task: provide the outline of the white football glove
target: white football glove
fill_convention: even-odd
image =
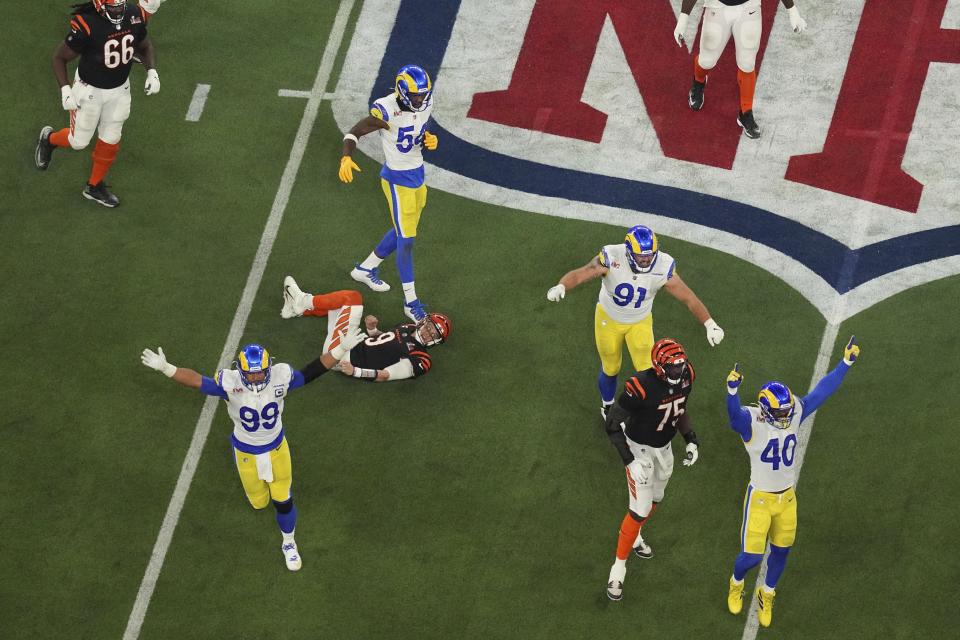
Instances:
[[[788,16],[792,30],[796,33],[802,33],[806,28],[807,24],[804,18],[802,18],[796,5],[795,5],[788,9]]]
[[[633,479],[635,483],[642,484],[646,484],[649,478],[650,472],[652,468],[646,465],[638,459],[635,458],[632,462],[627,465],[627,471]]]
[[[335,347],[331,348],[329,352],[332,357],[339,361],[344,358],[346,354],[367,337],[358,327],[354,327],[346,331],[340,331],[340,343]]]
[[[156,13],[160,6],[165,0],[140,0],[139,5],[142,8],[148,13],[152,15]]]
[[[564,298],[566,290],[564,284],[558,284],[549,289],[547,293],[547,299],[552,302],[558,302]]]
[[[707,339],[710,346],[716,346],[724,339],[725,334],[722,328],[718,326],[716,322],[711,318],[704,322]]]
[[[685,33],[689,16],[688,14],[680,13],[673,33],[675,41],[677,42],[678,46],[683,47],[685,46]]]
[[[173,377],[178,368],[167,362],[165,355],[162,348],[159,346],[156,353],[149,349],[144,349],[141,355],[141,361],[146,366],[162,373],[168,377]]]
[[[145,94],[149,96],[158,93],[160,90],[160,81],[156,69],[148,69],[146,75],[145,90]]]
[[[691,442],[686,445],[686,456],[683,462],[683,466],[692,466],[697,462],[698,458],[698,446],[694,443]]]
[[[63,109],[69,111],[74,111],[79,108],[77,103],[73,96],[71,87],[68,85],[61,86],[62,105]]]

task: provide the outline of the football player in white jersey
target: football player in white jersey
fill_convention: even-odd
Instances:
[[[426,203],[427,189],[425,184],[422,149],[436,150],[439,138],[426,129],[432,109],[432,82],[426,71],[416,65],[406,65],[397,72],[394,92],[374,101],[369,116],[360,121],[345,135],[339,173],[340,180],[349,184],[353,179],[353,171],[361,171],[351,157],[360,136],[379,131],[385,160],[381,173],[381,183],[393,224],[371,254],[351,271],[351,277],[377,291],[387,291],[391,287],[379,277],[379,264],[396,250],[396,262],[405,298],[404,313],[417,323],[427,317],[426,309],[417,296],[414,283],[413,246],[421,213]]]
[[[755,65],[762,35],[761,0],[705,0],[699,54],[694,57],[694,80],[688,95],[688,106],[698,112],[704,104],[704,91],[709,71],[715,67],[732,34],[734,39],[740,100],[738,123],[749,138],[760,138],[761,130],[754,117],[752,110],[757,75]],[[685,34],[689,16],[697,0],[683,0],[674,33],[674,38],[679,46],[685,47]],[[788,13],[791,29],[800,34],[806,27],[806,22],[801,16],[793,0],[781,0]]]
[[[356,328],[341,333],[339,343],[299,371],[284,363],[273,363],[267,350],[260,345],[250,344],[240,349],[234,369],[218,370],[213,379],[190,369],[169,364],[161,347],[155,352],[146,348],[140,356],[143,364],[186,386],[200,390],[204,394],[223,398],[228,405],[228,413],[234,425],[232,437],[236,464],[247,499],[255,509],[263,509],[273,502],[282,536],[282,550],[287,568],[292,571],[300,570],[302,562],[294,537],[297,514],[291,495],[292,463],[282,418],[285,397],[291,391],[305,385],[336,366],[348,351],[365,337]]]
[[[760,563],[768,541],[771,546],[765,583],[755,591],[759,606],[759,623],[765,627],[770,627],[776,585],[784,569],[788,553],[795,540],[797,528],[796,466],[797,434],[804,420],[814,413],[839,387],[847,372],[859,356],[860,348],[852,336],[844,349],[843,359],[832,371],[821,379],[810,393],[802,398],[796,398],[784,383],[774,381],[764,384],[760,389],[757,406],[742,408],[737,393],[743,378],[737,363],[727,378],[727,408],[731,428],[740,435],[750,458],[751,476],[744,502],[741,532],[741,550],[735,561],[728,594],[728,610],[735,615],[742,610],[744,578],[749,570]]]
[[[567,291],[596,278],[603,278],[595,313],[595,339],[601,362],[598,382],[601,398],[601,417],[605,421],[617,389],[617,377],[621,369],[623,345],[625,341],[635,370],[642,371],[651,368],[650,352],[654,344],[652,306],[655,295],[662,288],[684,304],[705,328],[708,343],[713,347],[722,341],[725,333],[712,318],[707,308],[679,276],[674,258],[660,250],[657,237],[648,227],[638,225],[629,229],[623,244],[607,245],[587,264],[564,275],[556,285],[547,291],[547,300],[554,302],[562,301]]]

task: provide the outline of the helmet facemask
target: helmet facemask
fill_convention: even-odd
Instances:
[[[240,352],[234,364],[240,375],[242,383],[249,389],[258,393],[266,389],[269,384],[270,379],[271,359],[266,349],[258,345],[247,345]]]
[[[670,385],[675,386],[681,383],[686,373],[687,363],[685,352],[681,344],[670,338],[665,338],[658,341],[654,346],[651,352],[651,358],[656,375]]]
[[[396,77],[395,86],[398,102],[410,111],[421,112],[430,107],[433,87],[429,75],[420,67],[413,65],[409,65],[400,69]]]
[[[124,18],[126,7],[126,0],[96,0],[95,7],[101,15],[114,25],[119,27],[122,23]]]
[[[789,429],[796,409],[793,394],[786,385],[778,382],[772,382],[764,385],[759,392],[758,403],[762,419],[769,424],[780,429]]]
[[[648,273],[654,268],[659,252],[658,241],[655,234],[647,226],[637,225],[628,230],[625,239],[625,244],[629,266],[634,273]]]
[[[425,347],[432,347],[443,343],[449,333],[449,320],[441,314],[429,314],[429,315],[417,324],[415,332],[415,336],[418,342]]]

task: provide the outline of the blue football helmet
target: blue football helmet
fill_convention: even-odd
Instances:
[[[625,244],[627,251],[627,257],[632,271],[636,273],[647,273],[651,271],[657,259],[659,250],[657,237],[651,229],[646,226],[639,225],[629,228],[625,238]]]
[[[244,386],[256,392],[260,392],[268,386],[270,378],[271,359],[267,349],[257,344],[250,344],[243,347],[238,354],[235,364]]]
[[[758,402],[762,420],[778,428],[783,429],[788,429],[795,412],[795,398],[789,388],[781,382],[771,381],[763,385],[759,392]]]
[[[433,90],[431,80],[427,72],[421,67],[414,65],[406,65],[397,72],[395,86],[398,101],[405,107],[413,111],[418,112],[425,110],[430,104]]]

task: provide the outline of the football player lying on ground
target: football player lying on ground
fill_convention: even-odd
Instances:
[[[331,344],[335,347],[341,332],[355,330],[364,319],[366,331],[365,339],[348,351],[338,367],[344,375],[367,380],[380,382],[418,377],[428,372],[433,364],[427,350],[446,341],[451,333],[451,323],[444,314],[430,313],[418,323],[399,324],[386,331],[378,330],[378,319],[370,314],[363,319],[362,295],[357,291],[343,290],[317,295],[303,292],[291,276],[284,278],[282,317],[286,319],[302,316],[327,316],[328,328],[323,350],[328,351]]]
[[[365,337],[358,329],[337,336],[335,345],[298,371],[286,363],[273,364],[268,351],[260,345],[251,344],[242,348],[232,369],[220,369],[212,379],[188,368],[177,367],[167,362],[162,347],[155,352],[146,348],[140,357],[144,365],[160,372],[185,386],[197,389],[204,394],[223,398],[228,406],[228,413],[234,424],[232,439],[237,469],[248,500],[255,509],[263,509],[273,502],[282,536],[282,550],[287,568],[292,571],[300,570],[302,562],[294,537],[297,513],[292,497],[292,462],[282,420],[285,396],[291,391],[307,384],[336,366],[349,349]]]

